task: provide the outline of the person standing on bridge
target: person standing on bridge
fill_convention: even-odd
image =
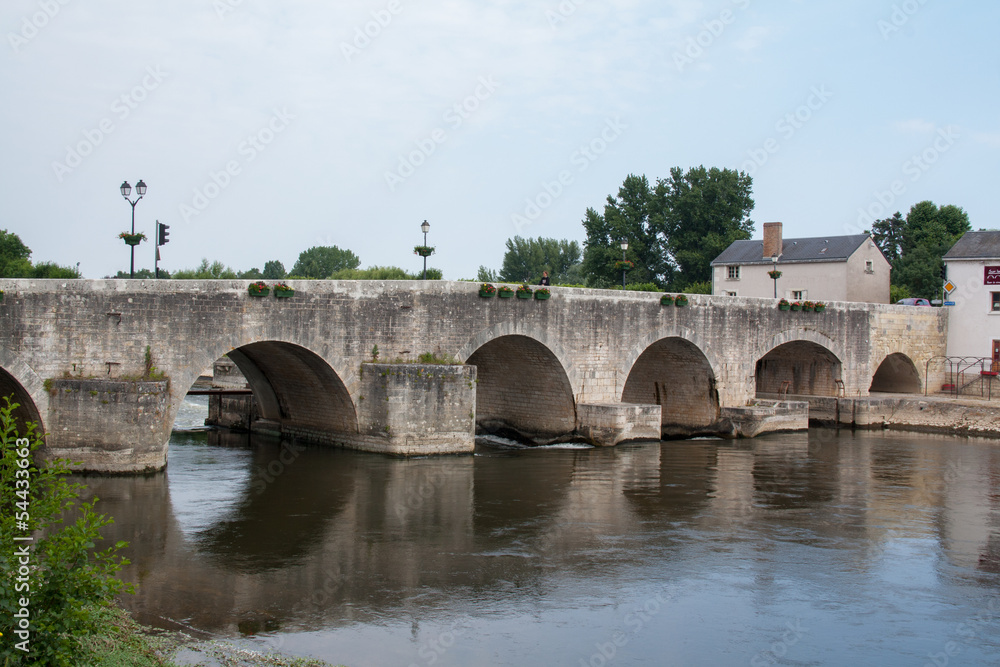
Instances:
[[[547,271],[543,271],[542,277],[540,281],[539,285],[544,286],[550,286],[550,279]]]

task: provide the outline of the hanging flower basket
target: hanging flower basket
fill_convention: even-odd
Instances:
[[[785,298],[779,299],[778,306],[779,310],[786,311],[790,310],[790,303]]]
[[[688,304],[688,297],[683,294],[676,296],[674,303],[675,307],[686,307]]]
[[[418,255],[422,257],[427,257],[433,254],[435,250],[435,247],[425,246],[414,246],[414,254]]]
[[[815,312],[823,312],[826,308],[825,304],[821,302],[817,302],[816,304],[815,302]]]
[[[522,284],[517,288],[516,293],[517,297],[523,299],[530,299],[532,296],[532,291],[530,287],[526,284]]]
[[[619,271],[624,270],[629,270],[633,269],[635,265],[633,261],[627,260],[617,260],[614,265],[615,269]]]
[[[295,295],[295,289],[289,287],[283,283],[278,283],[274,285],[275,295],[276,298],[289,298]]]
[[[510,298],[514,296],[514,290],[508,286],[504,285],[498,289],[498,296],[501,298]]]
[[[119,238],[123,239],[128,246],[138,246],[142,241],[147,239],[144,233],[140,232],[140,233],[133,234],[129,232],[123,232],[119,234]]]
[[[776,280],[780,278],[782,274],[782,272],[778,270],[772,270],[767,272],[768,276],[773,280]]]
[[[796,301],[796,302],[791,303],[790,309],[793,311],[801,311],[802,309],[802,304]]]
[[[270,291],[269,285],[261,281],[251,283],[248,287],[248,292],[251,297],[263,297],[268,295]]]
[[[479,289],[479,296],[484,298],[488,298],[493,297],[496,293],[496,289],[494,285],[487,283],[483,283]]]
[[[550,292],[547,288],[543,287],[534,291],[534,298],[537,300],[546,300],[550,298]]]
[[[674,305],[675,297],[669,294],[665,294],[660,297],[660,304],[663,306],[670,306]]]

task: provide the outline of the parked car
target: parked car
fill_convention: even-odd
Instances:
[[[922,298],[905,298],[896,302],[897,305],[902,305],[925,306],[930,307],[931,305],[930,301],[926,299]]]

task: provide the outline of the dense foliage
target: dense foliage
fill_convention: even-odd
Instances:
[[[964,233],[971,229],[967,213],[960,207],[949,205],[939,207],[930,201],[923,201],[913,205],[905,218],[898,212],[889,218],[875,221],[871,231],[873,238],[891,264],[891,300],[908,297],[939,298],[941,294],[941,279],[942,257]]]
[[[360,265],[360,260],[352,251],[341,249],[336,246],[315,246],[300,253],[298,259],[290,272],[292,276],[300,276],[305,278],[326,279],[338,271],[345,269],[357,269]]]
[[[103,550],[97,550],[95,544],[101,540],[100,529],[113,521],[94,512],[94,501],[77,504],[77,497],[82,486],[68,481],[69,463],[64,460],[52,460],[41,466],[38,460],[41,438],[34,423],[27,424],[20,435],[14,416],[17,405],[5,397],[0,410],[0,484],[3,494],[0,498],[0,627],[4,639],[0,646],[0,662],[5,665],[75,665],[81,638],[98,630],[94,606],[108,603],[122,590],[132,591],[131,585],[122,582],[113,575],[129,562],[116,554],[127,545],[123,541]],[[26,608],[29,628],[27,653],[18,648],[17,617]],[[71,524],[66,521],[69,514],[77,518]],[[14,539],[31,536],[31,541]]]
[[[41,262],[33,265],[30,259],[32,252],[22,241],[17,234],[0,229],[0,278],[72,279],[81,277],[76,268],[60,266],[51,262]]]
[[[616,195],[608,197],[602,214],[592,208],[587,210],[583,223],[587,235],[583,266],[588,285],[607,286],[621,282],[621,272],[614,264],[622,259],[621,241],[629,243],[624,258],[636,264],[627,274],[628,281],[651,282],[674,291],[703,288],[704,283],[711,280],[710,262],[735,240],[750,238],[754,227],[749,215],[754,206],[751,177],[743,172],[701,166],[684,172],[679,168],[672,168],[668,178],[658,180],[652,187],[645,176],[628,175]]]

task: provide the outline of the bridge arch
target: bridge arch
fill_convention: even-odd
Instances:
[[[887,355],[881,362],[873,375],[872,382],[868,392],[913,393],[920,393],[922,389],[922,383],[919,371],[910,357],[903,352],[896,352]]]
[[[19,432],[23,434],[25,421],[35,422],[38,426],[37,433],[45,433],[45,425],[42,415],[48,415],[48,394],[45,390],[43,380],[16,354],[5,348],[0,348],[0,397],[13,395],[13,402],[17,402],[20,406],[14,413]]]
[[[621,392],[621,403],[661,404],[661,432],[664,437],[681,434],[690,435],[692,431],[701,428],[708,430],[718,420],[720,405],[713,364],[702,347],[688,337],[675,335],[658,338],[650,343],[633,359]]]
[[[844,354],[840,345],[824,334],[812,329],[796,329],[782,332],[772,337],[766,349],[757,351],[754,375],[756,393],[773,394],[782,392],[799,395],[834,396],[838,393],[837,381],[843,379],[842,361]]]
[[[532,336],[521,333],[498,333],[498,328],[477,335],[475,340],[460,351],[459,358],[466,363],[477,367],[476,406],[476,431],[513,435],[540,443],[551,442],[576,430],[576,404],[572,385],[560,357],[543,342]]]
[[[332,433],[358,433],[358,421],[356,404],[342,374],[330,361],[311,349],[293,341],[263,339],[248,342],[232,341],[231,345],[216,345],[200,354],[194,362],[187,365],[173,391],[181,399],[203,369],[210,367],[216,359],[226,355],[237,365],[253,391],[262,419],[280,425],[282,432],[299,432],[305,435],[327,436]]]

